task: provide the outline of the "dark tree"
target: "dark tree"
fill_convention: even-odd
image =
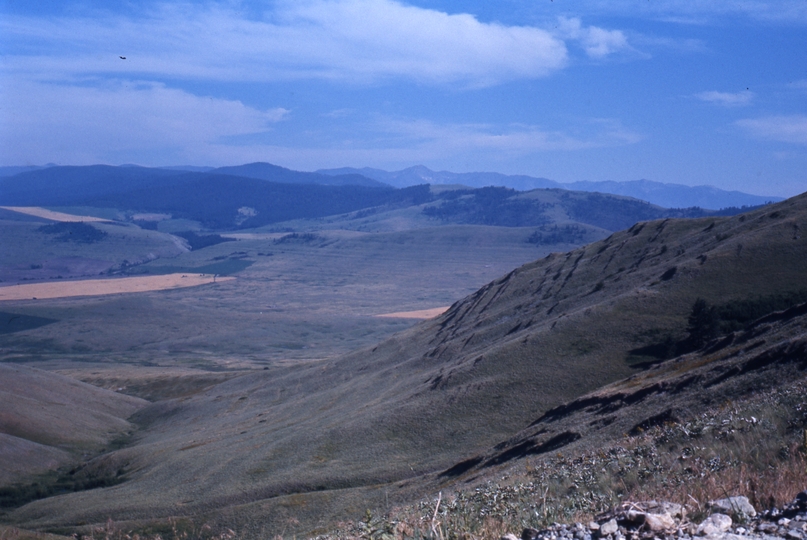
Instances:
[[[716,308],[709,305],[703,298],[698,298],[693,305],[691,312],[688,318],[688,324],[687,328],[688,336],[686,340],[687,348],[691,350],[696,350],[718,335],[720,326],[719,315]]]

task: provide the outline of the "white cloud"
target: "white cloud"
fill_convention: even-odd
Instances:
[[[579,42],[590,58],[601,58],[622,50],[629,49],[627,39],[621,31],[617,30],[606,30],[595,26],[583,27],[579,18],[568,18],[560,17],[558,27],[560,35]]]
[[[755,96],[753,92],[747,90],[734,93],[714,91],[710,91],[698,93],[694,97],[703,101],[727,107],[737,107],[749,105]]]
[[[205,162],[204,147],[217,143],[224,137],[265,132],[290,112],[285,109],[256,110],[237,101],[198,96],[159,84],[118,81],[99,86],[88,86],[29,83],[10,84],[0,87],[0,102],[4,103],[0,115],[0,163],[43,163],[49,161],[80,164],[101,162],[116,163],[136,161],[146,164],[158,164],[162,158],[169,162],[179,162],[186,157]]]
[[[393,0],[281,0],[265,20],[250,20],[233,11],[217,5],[166,5],[135,20],[112,15],[102,19],[65,18],[46,20],[8,16],[0,24],[0,32],[28,53],[4,57],[5,69],[45,77],[108,74],[210,79],[232,81],[265,81],[307,78],[335,79],[364,82],[401,77],[427,83],[458,83],[478,87],[516,79],[542,77],[566,66],[567,54],[565,43],[544,29],[481,22],[469,14],[451,14],[407,5]]]
[[[777,141],[802,145],[807,145],[807,116],[803,115],[781,115],[779,116],[771,116],[752,119],[743,119],[734,123],[754,137]]]

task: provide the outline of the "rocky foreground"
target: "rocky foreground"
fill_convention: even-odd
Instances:
[[[799,493],[793,501],[781,508],[774,508],[758,513],[745,497],[731,497],[711,502],[705,518],[698,520],[690,517],[685,506],[667,502],[626,502],[614,510],[601,514],[591,523],[555,524],[543,530],[528,528],[522,531],[521,540],[643,540],[648,539],[683,540],[702,537],[711,540],[744,540],[770,538],[784,538],[788,540],[807,540],[807,490]],[[514,534],[506,534],[501,540],[520,540]]]

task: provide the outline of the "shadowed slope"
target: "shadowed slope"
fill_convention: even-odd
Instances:
[[[807,304],[801,304],[790,309],[774,313],[760,319],[741,331],[733,332],[714,340],[695,352],[672,359],[645,371],[549,410],[516,435],[486,452],[467,459],[441,473],[441,478],[454,478],[484,471],[489,468],[529,456],[544,454],[573,445],[578,448],[595,449],[623,438],[625,434],[637,436],[654,427],[676,423],[681,419],[688,419],[704,409],[753,397],[807,378]],[[797,431],[795,423],[790,431]]]
[[[0,364],[0,486],[18,480],[31,473],[48,470],[98,451],[113,438],[135,428],[126,419],[149,402],[102,389],[60,375],[18,365]]]

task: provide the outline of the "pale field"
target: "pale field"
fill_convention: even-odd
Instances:
[[[430,319],[439,316],[449,309],[450,306],[444,306],[435,308],[411,311],[396,312],[377,315],[377,317],[386,318],[419,319]]]
[[[233,280],[233,277],[218,277],[208,274],[176,274],[106,279],[95,279],[14,285],[4,287],[0,287],[0,301],[22,300],[29,299],[49,299],[88,296],[99,296],[126,293],[135,293],[192,287],[217,282]]]
[[[107,222],[111,220],[91,216],[70,214],[49,210],[39,207],[20,207],[0,206],[0,208],[11,211],[55,221],[64,222]]]
[[[279,238],[289,233],[223,233],[219,235],[225,238],[229,238],[237,240],[274,240]]]

